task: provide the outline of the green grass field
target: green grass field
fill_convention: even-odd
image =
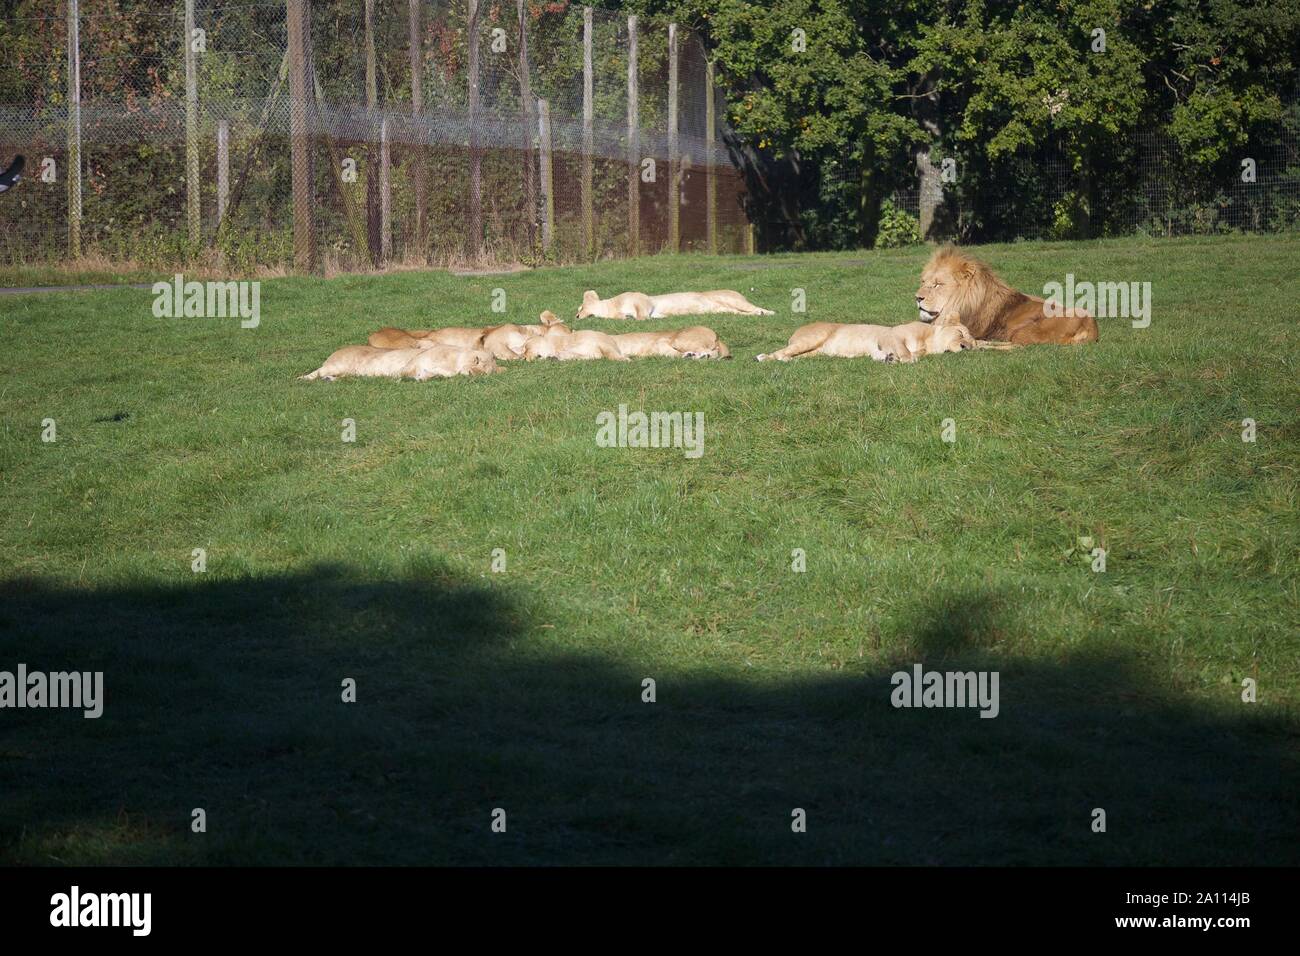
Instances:
[[[154,319],[148,290],[1,297],[0,670],[103,670],[107,702],[98,721],[68,711],[0,710],[0,861],[21,863],[1294,864],[1300,861],[1300,618],[1296,315],[1300,237],[985,246],[978,253],[1028,292],[1065,278],[1153,283],[1151,327],[1103,318],[1098,345],[949,355],[906,366],[837,359],[755,364],[806,320],[907,322],[924,251],[750,258],[668,257],[473,279],[426,273],[264,281],[259,329],[228,319]],[[506,290],[508,321],[531,321],[545,307],[571,318],[582,292],[734,287],[777,315],[703,319],[732,347],[734,362],[512,363],[504,375],[426,382],[294,380],[374,327],[489,324],[495,287]],[[892,708],[890,674],[912,667],[1000,672],[1000,715]],[[704,451],[597,447],[596,415],[619,407],[705,414]],[[1108,550],[1106,572],[1094,573],[1079,537]],[[791,315],[791,289],[807,289],[808,315]],[[192,809],[207,811],[207,833],[191,833]],[[1258,702],[1242,703],[1242,679],[1257,680]],[[207,573],[191,571],[193,549],[207,549]],[[343,679],[356,679],[357,703],[341,702]],[[507,811],[507,832],[491,832],[493,808]],[[793,809],[807,811],[807,833],[791,832]],[[1093,808],[1106,810],[1106,833],[1093,833]],[[1257,421],[1257,441],[1242,442],[1244,418]],[[56,420],[57,442],[41,441],[45,418]],[[642,702],[643,679],[656,681],[656,703]]]

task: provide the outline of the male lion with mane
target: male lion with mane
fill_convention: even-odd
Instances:
[[[935,251],[923,271],[916,298],[920,320],[941,327],[955,320],[966,326],[976,340],[1008,342],[1019,345],[1048,343],[1071,344],[1094,342],[1100,337],[1096,320],[1086,310],[1063,308],[1060,304],[1024,294],[1010,287],[985,264],[949,245]]]

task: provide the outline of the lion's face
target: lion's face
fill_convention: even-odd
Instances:
[[[945,352],[955,352],[975,348],[975,338],[965,326],[960,324],[945,324],[934,331],[932,351]]]
[[[505,370],[495,362],[495,358],[488,351],[476,350],[470,353],[468,375],[492,374]]]
[[[592,311],[599,299],[597,293],[593,290],[584,291],[582,303],[577,312],[575,318],[579,320],[589,317],[594,313]],[[551,324],[544,321],[543,319],[543,324]]]
[[[916,294],[916,299],[920,321],[931,322],[947,309],[958,289],[958,279],[951,269],[942,266],[938,268],[928,268],[923,272],[919,289]]]
[[[532,361],[540,359],[558,359],[558,352],[553,342],[546,336],[532,336],[525,342],[524,353],[525,361]]]

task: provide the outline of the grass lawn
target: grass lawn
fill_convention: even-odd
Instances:
[[[838,358],[755,364],[806,320],[906,322],[926,250],[753,258],[667,257],[472,279],[432,273],[264,281],[257,330],[230,319],[155,319],[147,289],[0,297],[0,670],[103,670],[107,704],[99,720],[60,710],[0,710],[0,861],[28,863],[461,863],[1300,864],[1300,523],[1296,516],[1300,453],[1294,301],[1300,300],[1300,236],[991,246],[978,251],[1011,282],[1034,293],[1050,280],[1150,281],[1154,305],[1149,329],[1103,318],[1098,345],[945,355],[909,367]],[[571,318],[582,292],[734,287],[777,315],[709,317],[736,360],[511,364],[504,375],[425,382],[295,380],[375,327],[486,324],[499,286],[511,321],[532,321],[545,307]],[[937,670],[997,670],[1001,711],[892,708],[890,675],[918,663]],[[596,415],[619,408],[704,413],[704,453],[597,446]],[[1107,550],[1105,573],[1094,573],[1079,537]],[[808,314],[791,315],[791,289],[807,290]],[[1257,680],[1258,702],[1242,703],[1242,679]],[[206,810],[207,833],[191,833],[192,809]],[[491,832],[493,808],[506,810],[507,832]],[[793,809],[807,811],[807,833],[792,833]],[[193,549],[207,550],[207,572],[191,571]],[[357,702],[341,702],[343,679],[356,680]],[[1242,419],[1257,421],[1257,441],[1242,442]],[[56,420],[57,442],[40,440],[45,418]],[[356,421],[356,442],[341,442],[344,418]],[[1094,808],[1106,810],[1106,832],[1092,832]]]

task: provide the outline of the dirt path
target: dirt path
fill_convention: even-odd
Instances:
[[[134,289],[152,289],[152,283],[113,283],[111,284],[99,284],[29,287],[0,287],[0,295],[33,294],[37,293],[94,291],[129,288]]]

